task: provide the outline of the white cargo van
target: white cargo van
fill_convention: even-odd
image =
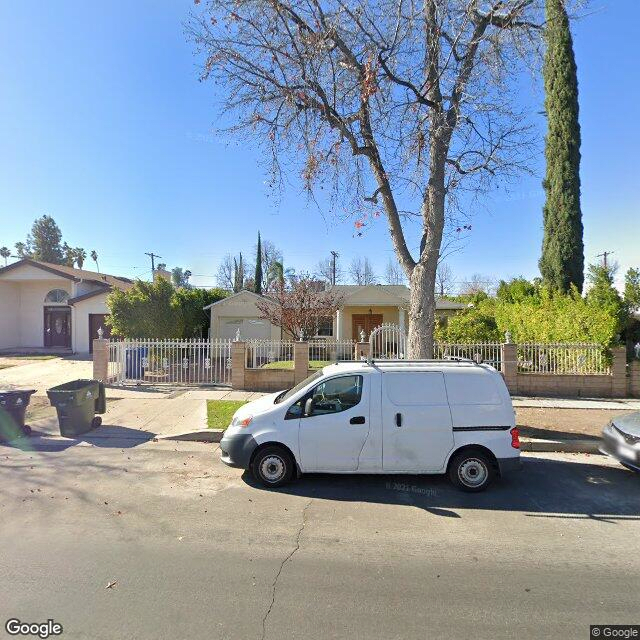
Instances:
[[[265,396],[241,407],[235,414],[220,443],[222,461],[226,464],[251,470],[256,479],[266,486],[277,487],[304,472],[378,474],[449,474],[450,479],[464,491],[483,490],[496,477],[519,468],[519,438],[510,397],[502,377],[494,368],[469,361],[439,361],[381,361],[337,363],[323,368],[289,390]]]

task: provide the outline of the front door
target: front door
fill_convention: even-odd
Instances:
[[[111,328],[104,323],[109,314],[89,314],[89,352],[92,353],[93,347],[93,340],[99,338],[98,331],[101,326],[103,330],[103,338],[109,338],[111,335]]]
[[[447,456],[453,446],[452,418],[448,402],[443,373],[421,371],[389,372],[385,371],[382,376],[383,462],[383,470],[393,472],[436,472],[442,470]]]
[[[361,341],[361,332],[364,331],[365,335],[365,341],[369,339],[369,336],[372,330],[379,326],[381,326],[383,322],[383,318],[382,314],[354,314],[352,317],[352,339],[356,341]]]
[[[44,346],[55,348],[71,348],[71,309],[68,307],[45,307],[44,312]]]
[[[301,400],[301,409],[308,397],[313,397],[313,406],[312,415],[299,418],[299,444],[302,465],[305,471],[354,471],[358,469],[359,457],[369,433],[370,424],[369,407],[370,397],[368,376],[354,375],[346,375],[327,379],[319,384]]]

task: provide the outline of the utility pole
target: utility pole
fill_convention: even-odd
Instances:
[[[605,251],[602,253],[597,255],[596,257],[602,257],[603,259],[603,265],[606,270],[608,266],[608,264],[607,257],[616,252],[610,251]]]
[[[152,252],[145,252],[145,255],[147,255],[151,258],[152,272],[152,278],[155,271],[155,258],[162,258],[162,256],[160,256]]]
[[[336,281],[336,261],[339,256],[337,252],[332,250],[330,253],[331,253],[332,257],[332,285],[334,285],[335,287]]]

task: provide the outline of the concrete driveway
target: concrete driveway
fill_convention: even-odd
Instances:
[[[0,369],[0,388],[7,387],[19,387],[36,389],[38,395],[46,395],[46,389],[71,380],[85,378],[91,378],[93,374],[93,363],[89,358],[66,357],[58,357],[46,360],[26,360],[24,364],[17,364],[8,368]]]
[[[379,639],[472,638],[589,638],[589,623],[638,623],[637,596],[640,585],[640,478],[599,456],[543,454],[526,456],[523,474],[480,495],[462,494],[440,477],[308,476],[278,492],[256,488],[242,472],[221,465],[214,444],[150,442],[131,449],[87,446],[31,452],[0,446],[0,544],[3,572],[0,593],[4,618],[17,617],[26,621],[58,620],[68,638],[212,639],[355,638]]]

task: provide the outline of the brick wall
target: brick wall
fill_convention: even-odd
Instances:
[[[245,369],[244,380],[244,389],[253,391],[272,392],[290,388],[295,385],[295,374],[294,370],[278,369]]]
[[[519,373],[517,365],[517,344],[503,344],[502,349],[502,374],[509,390],[514,395],[520,395],[550,397],[600,397],[605,398],[640,397],[640,360],[633,360],[627,368],[625,348],[613,348],[613,361],[610,375],[577,375],[530,373]],[[232,385],[234,389],[273,392],[292,387],[311,373],[309,369],[308,346],[306,342],[296,343],[294,347],[294,369],[246,369],[245,343],[235,342],[232,346]],[[358,348],[365,353],[367,345],[359,343]]]

